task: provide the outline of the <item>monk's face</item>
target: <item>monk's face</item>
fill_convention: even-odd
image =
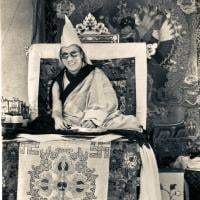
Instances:
[[[74,74],[74,75],[78,73],[82,67],[83,63],[82,58],[83,58],[83,54],[81,50],[78,46],[74,45],[72,45],[68,47],[62,47],[60,54],[60,58],[65,67],[67,68],[70,73]]]

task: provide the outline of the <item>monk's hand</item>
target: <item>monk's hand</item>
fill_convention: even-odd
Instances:
[[[87,120],[83,122],[82,125],[83,128],[96,128],[97,127],[93,122],[92,120]]]
[[[72,125],[70,121],[65,119],[64,121],[65,129],[71,129]]]
[[[64,122],[63,118],[59,117],[55,117],[57,118],[54,118],[55,122],[55,129],[58,130],[65,130],[66,128],[65,122]]]

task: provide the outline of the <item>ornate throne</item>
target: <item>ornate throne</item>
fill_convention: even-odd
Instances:
[[[91,59],[94,64],[102,69],[108,77],[112,83],[117,95],[119,103],[119,109],[125,114],[133,114],[138,118],[144,129],[146,128],[147,92],[147,72],[146,43],[119,43],[119,35],[115,34],[110,34],[108,30],[103,23],[97,23],[94,17],[90,13],[85,19],[82,24],[77,24],[76,29],[82,42],[86,49],[88,57]],[[32,120],[38,116],[52,113],[49,104],[49,89],[52,81],[60,71],[62,69],[59,64],[58,57],[59,53],[59,44],[35,44],[31,46],[29,53],[29,62],[28,87],[30,108],[32,113]]]
[[[64,157],[63,151],[66,151],[66,147],[71,145],[71,141],[56,141],[57,150],[54,151],[50,146],[55,143],[37,142],[26,142],[10,144],[5,144],[4,163],[8,163],[15,172],[15,177],[6,176],[4,196],[14,195],[21,199],[26,195],[33,198],[40,197],[49,199],[55,192],[65,193],[68,188],[68,180],[62,181],[56,178],[60,170],[69,171],[69,178],[74,176],[77,169],[81,172],[81,180],[74,180],[76,184],[78,193],[71,188],[72,199],[76,199],[77,195],[94,195],[90,199],[118,199],[137,199],[137,186],[138,184],[137,177],[140,167],[140,161],[138,143],[135,141],[115,141],[109,144],[105,143],[88,141],[88,137],[84,142],[74,139],[71,148],[78,149],[77,155],[83,160],[84,154],[80,149],[83,149],[85,144],[89,145],[88,151],[90,156],[87,160],[80,162],[86,163],[93,159],[99,159],[100,163],[99,166],[103,167],[108,170],[107,175],[101,174],[103,170],[98,171],[96,164],[87,166],[88,173],[83,173],[77,168],[73,168],[71,172],[62,167],[71,159],[67,166],[76,165],[72,158],[76,154],[70,154],[71,157]],[[95,32],[96,29],[92,29],[92,34],[81,34],[80,37],[83,42],[89,58],[106,73],[109,79],[110,79],[117,94],[119,102],[119,109],[125,114],[135,114],[145,130],[146,127],[146,118],[147,102],[146,104],[147,78],[146,43],[118,43],[118,35],[109,34],[108,32],[102,31],[100,35]],[[33,44],[29,50],[28,91],[32,120],[38,116],[52,113],[49,104],[49,87],[53,79],[61,69],[58,62],[59,50],[60,44]],[[25,169],[22,161],[27,155],[30,159],[41,154],[35,161],[28,172],[29,184],[23,181],[18,182],[18,191],[17,188],[17,177],[23,177]],[[98,192],[100,184],[95,180],[99,177],[109,178],[102,184],[108,188],[103,198],[97,196],[103,192]],[[5,162],[13,148],[15,151],[15,162]],[[53,164],[54,168],[46,168],[48,164],[48,160]],[[15,186],[12,190],[9,186],[11,180]],[[90,174],[91,177],[86,182],[84,178]],[[54,187],[48,183],[58,184]],[[101,24],[102,30],[107,30]],[[8,174],[13,172],[13,170],[8,170]],[[90,193],[83,193],[86,189]],[[66,158],[68,161],[64,163],[63,162]],[[86,186],[91,187],[90,191]],[[92,16],[88,18],[94,20]],[[59,156],[55,156],[56,151]],[[19,167],[17,163],[19,157]],[[102,163],[101,159],[106,159]]]
[[[110,34],[104,25],[96,22],[93,16],[89,14],[86,18],[83,24],[78,24],[76,28],[86,50],[86,53],[93,63],[102,69],[106,74],[112,83],[117,95],[119,102],[119,109],[125,114],[132,114],[136,116],[145,130],[146,126],[147,94],[147,68],[146,47],[146,43],[119,43],[118,41],[119,36]],[[94,143],[88,139],[90,146],[90,151],[95,151],[94,158],[98,157],[101,158],[105,149],[110,149],[110,156],[109,179],[100,186],[97,182],[99,188],[106,186],[108,183],[107,195],[106,199],[112,199],[114,195],[118,199],[123,199],[128,197],[132,199],[137,199],[137,175],[139,172],[140,166],[139,147],[137,142],[132,140],[128,142],[118,141],[113,141],[110,147],[103,143]],[[29,89],[29,101],[33,119],[38,116],[51,113],[48,101],[49,86],[51,85],[52,79],[56,76],[60,69],[58,60],[60,44],[33,44],[29,53],[29,73],[28,77]],[[122,194],[115,188],[121,188],[124,192]],[[31,189],[30,193],[33,197],[35,192]],[[94,194],[98,196],[98,190],[97,188]],[[122,179],[117,178],[117,174],[121,175]],[[81,148],[82,142],[76,144]],[[97,197],[97,199],[103,199],[106,197]],[[102,167],[107,166],[104,163]],[[24,184],[19,186],[23,188]],[[34,169],[32,172],[37,173]],[[104,177],[101,173],[99,176]],[[41,194],[43,194],[43,188]]]

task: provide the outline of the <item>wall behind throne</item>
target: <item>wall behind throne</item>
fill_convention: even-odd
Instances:
[[[27,83],[28,61],[27,56],[26,58],[25,48],[31,44],[33,19],[33,11],[32,0],[2,0],[1,3],[1,50],[2,48],[1,55],[1,83],[2,95],[8,99],[12,99],[14,97],[18,98],[23,101],[28,103]]]

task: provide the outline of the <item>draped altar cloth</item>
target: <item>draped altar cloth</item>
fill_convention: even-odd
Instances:
[[[36,142],[21,142],[19,150],[19,160],[18,183],[17,200],[27,199],[46,199],[50,200],[59,199],[67,200],[98,199],[102,200],[107,199],[109,172],[110,143],[100,143],[83,140],[69,140],[65,141],[51,141],[42,143]]]

